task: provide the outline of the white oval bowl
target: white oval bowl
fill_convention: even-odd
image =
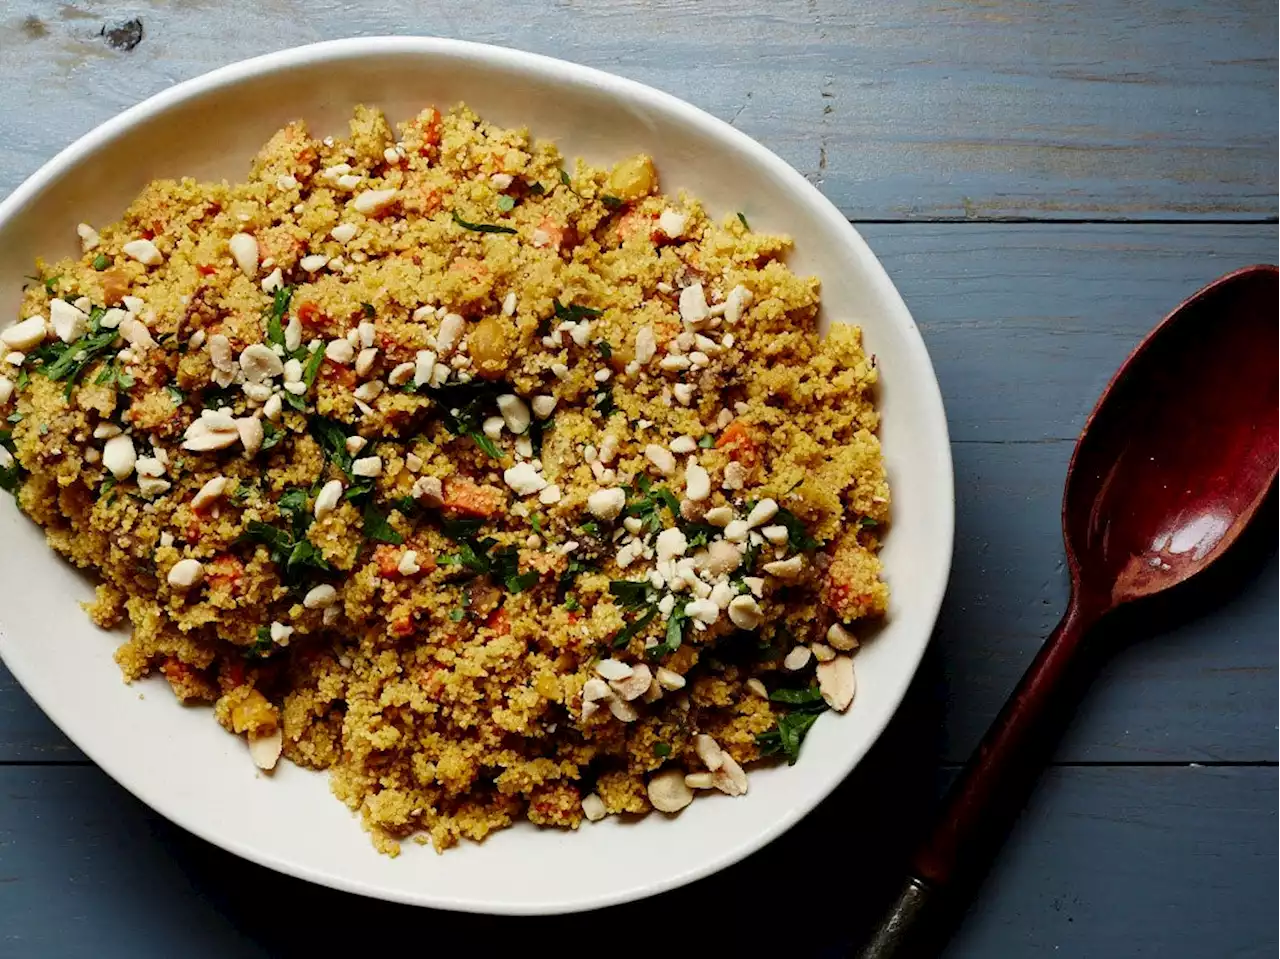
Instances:
[[[0,326],[15,318],[21,287],[37,254],[49,260],[78,253],[75,224],[112,222],[147,182],[158,177],[243,178],[254,151],[285,122],[303,117],[315,132],[341,132],[356,103],[381,106],[394,123],[429,105],[448,107],[463,100],[488,120],[557,141],[564,155],[604,165],[640,151],[655,157],[664,191],[689,190],[716,218],[741,209],[755,230],[786,232],[796,239],[790,268],[822,278],[823,322],[858,322],[882,372],[882,441],[894,496],[894,521],[882,555],[893,598],[887,624],[856,656],[859,692],[848,714],[824,716],[812,729],[797,765],[754,771],[744,798],[705,795],[675,818],[655,814],[633,824],[613,818],[569,833],[522,825],[438,856],[409,842],[397,860],[376,854],[355,818],[329,792],[326,776],[285,764],[271,777],[256,774],[242,740],[223,731],[206,708],[183,709],[160,680],[125,686],[111,657],[119,638],[93,628],[78,603],[91,597],[92,584],[48,550],[40,530],[18,513],[9,496],[0,497],[0,653],[23,687],[72,741],[115,780],[161,814],[197,835],[252,861],[307,880],[382,899],[466,911],[517,914],[557,913],[605,906],[665,891],[731,864],[778,836],[827,796],[869,749],[900,703],[925,649],[945,590],[953,541],[954,493],[947,428],[936,378],[919,332],[894,286],[859,234],[808,181],[757,142],[691,105],[638,83],[554,59],[489,46],[432,38],[368,38],[321,43],[241,62],[173,87],[98,127],[56,156],[0,204]]]

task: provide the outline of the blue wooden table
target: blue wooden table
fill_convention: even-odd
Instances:
[[[764,142],[813,180],[866,234],[920,322],[939,373],[954,441],[959,520],[952,585],[932,647],[906,705],[871,756],[823,807],[783,839],[725,874],[650,902],[580,917],[518,922],[413,911],[320,890],[241,862],[158,819],[83,759],[0,668],[0,956],[243,956],[339,954],[391,938],[400,947],[498,954],[533,943],[619,955],[838,955],[894,880],[910,841],[1064,607],[1066,587],[1057,516],[1062,478],[1075,436],[1100,389],[1140,336],[1185,295],[1230,267],[1277,259],[1277,6],[1270,2],[927,0],[683,0],[541,0],[355,3],[332,0],[225,0],[221,3],[0,0],[0,191],[10,190],[73,137],[169,84],[245,56],[342,35],[437,34],[521,47],[609,69],[687,98]],[[1110,657],[948,952],[948,957],[1275,957],[1277,949],[1277,564],[1269,530],[1259,559],[1193,623],[1130,623],[1135,638]]]

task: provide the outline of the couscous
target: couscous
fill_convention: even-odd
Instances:
[[[284,759],[330,773],[333,792],[361,817],[379,849],[394,853],[408,836],[443,849],[521,820],[569,828],[613,814],[676,813],[699,794],[746,795],[748,765],[771,755],[794,762],[806,732],[823,711],[851,705],[858,627],[887,608],[877,551],[889,508],[873,395],[878,372],[855,326],[835,324],[824,340],[817,335],[818,283],[786,268],[787,238],[754,233],[741,213],[714,222],[692,196],[664,197],[649,157],[624,158],[609,170],[565,166],[553,145],[486,123],[464,108],[428,110],[393,129],[377,109],[357,108],[347,138],[313,138],[301,122],[284,127],[262,148],[241,184],[153,181],[113,225],[78,225],[82,256],[39,267],[16,322],[0,332],[0,480],[60,554],[101,577],[89,614],[100,627],[130,626],[116,657],[129,682],[158,670],[183,702],[205,702],[263,771]]]

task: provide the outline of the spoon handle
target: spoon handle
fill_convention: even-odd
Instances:
[[[1001,831],[1012,823],[1024,787],[1030,784],[1042,758],[1037,748],[1047,727],[1046,722],[1063,700],[1062,693],[1082,640],[1097,616],[1085,612],[1074,596],[1062,620],[1047,639],[948,794],[942,811],[929,836],[913,856],[911,872],[903,889],[859,955],[860,959],[902,959],[922,956],[922,932],[938,927],[933,918],[953,881],[976,869],[1002,838]]]

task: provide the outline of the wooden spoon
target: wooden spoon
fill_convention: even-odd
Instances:
[[[1277,479],[1278,339],[1278,283],[1276,266],[1254,266],[1221,277],[1180,305],[1138,346],[1105,390],[1080,435],[1068,470],[1063,508],[1063,531],[1072,591],[1066,613],[1039,652],[946,799],[941,817],[915,856],[907,884],[860,956],[865,959],[926,955],[940,946],[938,905],[959,878],[975,875],[1016,813],[1008,801],[1040,759],[1039,741],[1047,735],[1050,717],[1069,704],[1067,676],[1080,661],[1090,629],[1115,608],[1169,590],[1201,572],[1226,552],[1252,519]]]

